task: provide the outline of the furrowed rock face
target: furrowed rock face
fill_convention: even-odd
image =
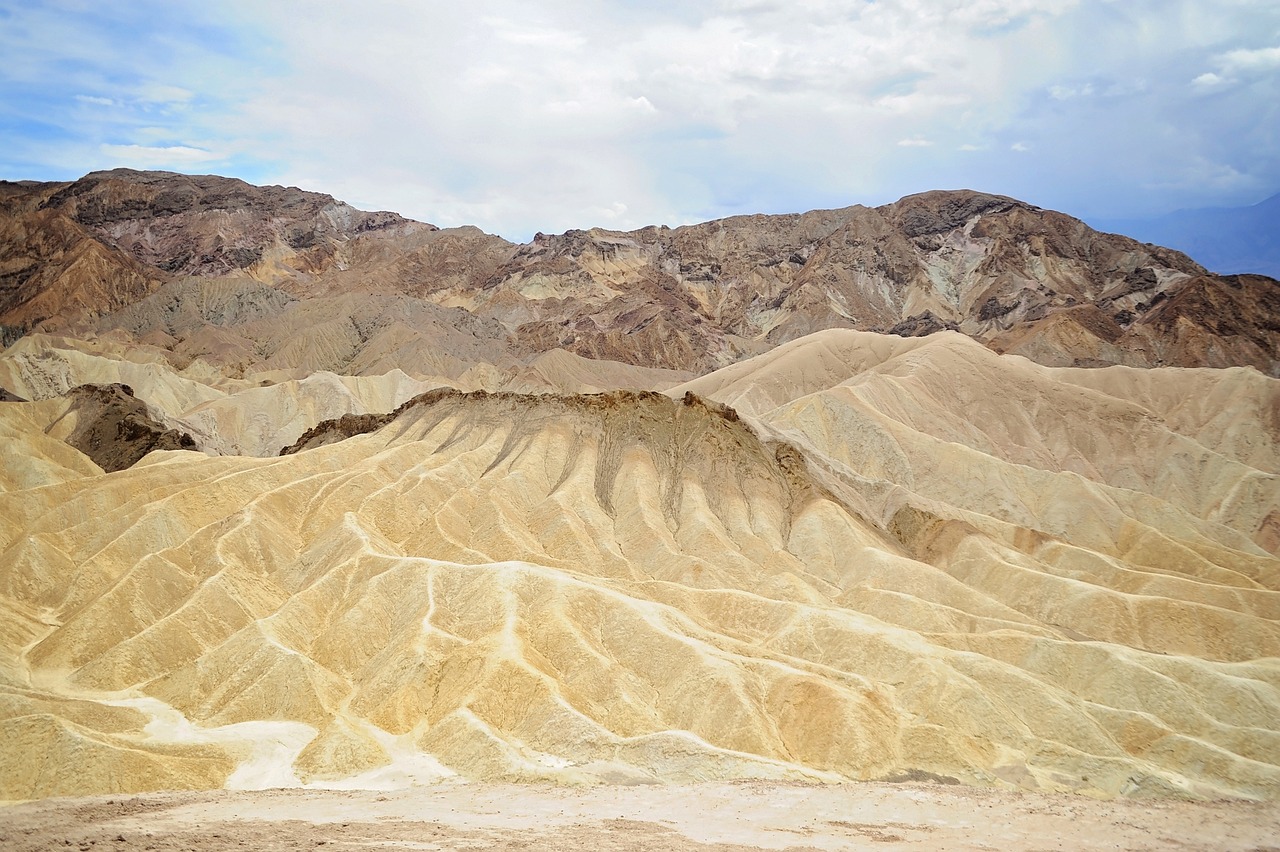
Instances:
[[[1055,342],[1058,360],[1097,360],[1089,342],[1112,343],[1137,318],[1204,271],[1179,253],[1096,232],[1077,220],[1006,198],[971,192],[931,192],[879,208],[856,207],[796,215],[739,217],[675,229],[650,228],[634,232],[574,231],[520,248],[491,288],[508,298],[476,302],[474,308],[508,320],[528,313],[530,299],[540,302],[542,315],[521,325],[519,334],[536,349],[552,345],[599,357],[690,366],[704,370],[827,327],[915,333],[951,328],[985,342],[1084,305],[1097,310],[1098,322],[1081,325],[1083,342]],[[1151,364],[1141,342],[1120,342],[1112,360]],[[1275,358],[1253,354],[1247,363],[1270,369]]]
[[[69,407],[48,429],[48,433],[62,436],[67,443],[84,453],[107,473],[128,468],[150,452],[157,450],[195,450],[197,445],[190,435],[164,426],[153,417],[144,403],[134,397],[132,388],[125,384],[108,385],[82,385],[72,389],[67,395]]]
[[[59,211],[96,233],[105,243],[122,249],[143,263],[177,275],[222,275],[252,268],[263,276],[274,263],[299,271],[322,265],[333,254],[335,241],[364,233],[405,235],[433,227],[406,220],[393,213],[359,211],[326,195],[281,187],[257,187],[235,179],[119,169],[94,173],[53,193],[41,206]]]
[[[230,358],[232,368],[259,369],[249,356],[279,324],[255,322],[291,311],[294,302],[320,300],[322,313],[336,326],[359,325],[342,298],[354,295],[408,298],[456,312],[447,324],[488,323],[495,343],[475,361],[500,365],[507,354],[521,361],[554,349],[639,366],[705,372],[819,330],[839,327],[913,335],[954,329],[995,348],[1054,365],[1254,366],[1274,376],[1279,370],[1272,318],[1277,286],[1271,278],[1213,276],[1180,253],[1095,231],[1078,220],[1004,197],[963,190],[926,192],[878,208],[854,207],[800,214],[741,216],[673,229],[655,226],[634,231],[575,230],[517,245],[469,227],[440,230],[387,213],[363,213],[325,195],[292,188],[257,187],[226,178],[117,170],[92,174],[71,184],[5,184],[6,240],[13,247],[3,322],[23,330],[39,322],[84,333],[127,327],[187,357]],[[261,288],[249,311],[208,316],[173,339],[171,317],[141,314],[86,323],[89,318],[143,299],[176,275],[198,304],[227,289],[220,277],[255,280]],[[267,366],[357,373],[368,368],[345,344],[296,348]],[[439,323],[420,308],[400,323],[399,339],[430,339]],[[1226,320],[1211,319],[1214,310],[1234,305]]]
[[[6,759],[54,739],[86,756],[74,778],[6,776],[7,796],[75,790],[266,783],[309,781],[441,777],[610,781],[757,777],[878,778],[919,771],[975,782],[1102,792],[1275,795],[1280,786],[1280,657],[1276,381],[1250,371],[1053,370],[996,355],[957,334],[911,339],[830,330],[670,391],[556,396],[428,391],[386,416],[346,417],[317,427],[277,460],[160,453],[107,478],[50,465],[45,483],[0,493],[0,602],[10,614],[3,654]],[[9,403],[4,424],[36,454],[48,445],[32,404]]]
[[[87,228],[60,211],[41,208],[41,199],[60,184],[0,183],[0,326],[9,327],[13,333],[3,335],[6,346],[21,332],[46,321],[101,315],[143,298],[165,280],[165,274],[138,261],[126,253],[104,244]]]

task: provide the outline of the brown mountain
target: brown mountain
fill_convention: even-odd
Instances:
[[[380,232],[401,236],[435,228],[386,212],[366,213],[327,196],[290,187],[257,187],[236,179],[120,169],[91,174],[48,195],[41,207],[59,211],[88,229],[104,243],[122,249],[144,264],[180,275],[218,276],[258,267],[259,275],[274,263],[302,273],[323,266],[334,250],[333,243],[361,233]]]
[[[305,282],[313,272],[334,266],[338,243],[360,234],[402,238],[435,228],[388,213],[365,213],[327,196],[294,188],[253,186],[235,179],[121,169],[92,173],[72,183],[2,182],[0,188],[0,323],[28,329],[50,318],[66,319],[106,313],[136,301],[176,276],[247,276],[274,282]]]
[[[179,363],[198,357],[238,369],[330,369],[354,373],[385,365],[387,350],[463,354],[438,374],[458,374],[474,363],[520,361],[554,349],[637,365],[703,372],[819,330],[839,327],[914,335],[952,328],[991,346],[1051,365],[1216,366],[1247,365],[1277,375],[1276,281],[1259,276],[1215,277],[1178,252],[1095,231],[1079,220],[1008,198],[969,191],[928,192],[877,208],[859,206],[800,214],[742,216],[673,229],[653,226],[635,231],[574,230],[516,245],[471,227],[441,230],[388,213],[362,213],[326,195],[217,177],[113,170],[66,184],[4,184],[1,230],[8,260],[0,320],[9,325],[128,331],[177,354]],[[225,303],[229,286],[239,294],[231,314],[207,315],[210,302]],[[87,323],[83,317],[115,311],[132,304],[130,314]],[[460,341],[436,345],[459,328],[480,347]],[[199,318],[175,329],[175,315]]]
[[[44,201],[55,184],[15,183],[0,182],[0,323],[21,332],[54,317],[64,320],[79,315],[106,313],[144,297],[168,278],[164,273],[101,241],[93,232],[60,210],[45,208]]]
[[[877,208],[856,207],[796,215],[739,217],[671,230],[654,228],[633,232],[571,232],[522,247],[493,289],[507,294],[511,313],[527,308],[514,295],[545,299],[540,318],[519,324],[517,336],[537,347],[559,345],[585,354],[627,360],[628,348],[657,359],[685,359],[684,349],[705,354],[690,367],[716,366],[824,328],[841,327],[915,334],[951,327],[985,343],[1060,314],[1071,317],[1081,305],[1098,309],[1101,324],[1072,319],[1084,337],[1081,341],[1054,340],[1040,355],[1056,363],[1097,362],[1094,339],[1115,336],[1205,271],[1181,254],[1092,230],[1078,220],[1006,198],[971,192],[930,192]],[[1250,364],[1271,370],[1277,341],[1270,339],[1270,354],[1237,361],[1212,353],[1205,362],[1171,353],[1167,363]],[[1110,363],[1151,364],[1151,356],[1138,345],[1119,346],[1111,354]],[[1266,321],[1244,313],[1217,334],[1236,334]],[[481,297],[471,307],[505,318],[496,297]],[[556,282],[556,300],[545,298]]]
[[[66,396],[69,404],[67,410],[50,425],[46,432],[60,437],[92,460],[107,473],[129,468],[145,455],[155,450],[195,449],[196,445],[191,436],[166,427],[155,419],[141,400],[136,399],[132,389],[126,384],[84,385],[72,389]]]

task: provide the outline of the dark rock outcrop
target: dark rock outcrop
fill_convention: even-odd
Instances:
[[[198,449],[196,443],[189,434],[168,428],[154,419],[143,402],[137,399],[128,385],[111,384],[107,385],[81,385],[68,392],[69,407],[63,418],[74,417],[74,427],[66,439],[67,443],[84,453],[107,473],[126,469],[154,450]]]

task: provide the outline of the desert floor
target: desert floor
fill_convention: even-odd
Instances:
[[[0,808],[0,850],[153,850],[294,849],[355,850],[383,849],[558,850],[831,850],[838,849],[1055,850],[1215,849],[1224,850],[1280,850],[1280,803],[1127,800],[1099,801],[1076,796],[1019,793],[932,784],[854,784],[829,786],[767,782],[711,783],[681,786],[609,786],[586,788],[454,783],[396,791],[277,790],[252,792],[161,793],[36,801]]]

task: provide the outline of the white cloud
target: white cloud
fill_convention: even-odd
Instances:
[[[1226,52],[1219,59],[1220,67],[1229,72],[1234,71],[1264,71],[1280,68],[1280,46],[1256,49],[1238,49]]]
[[[514,45],[535,47],[550,50],[572,50],[581,47],[585,40],[579,33],[543,26],[529,26],[526,22],[496,17],[486,17],[480,21],[491,28],[495,37],[499,40]]]
[[[1018,109],[1021,91],[1046,85],[1057,70],[1026,67],[1027,45],[1052,38],[1053,22],[1076,5],[1072,0],[992,0],[920,4],[914,0],[808,2],[801,6],[722,2],[670,10],[568,0],[527,3],[492,0],[475,12],[443,6],[368,6],[355,13],[347,3],[273,4],[266,12],[270,25],[288,31],[292,74],[269,82],[236,124],[237,135],[281,140],[273,156],[288,165],[279,179],[318,175],[330,193],[338,182],[394,185],[399,198],[412,198],[406,213],[449,225],[453,215],[502,212],[480,225],[514,236],[584,224],[586,212],[625,199],[632,224],[698,217],[781,204],[776,195],[802,190],[856,200],[888,191],[871,165],[904,148],[955,148],[958,142],[995,131]]]
[[[1092,83],[1085,83],[1084,85],[1077,87],[1058,85],[1050,86],[1048,90],[1050,97],[1056,100],[1063,101],[1091,97],[1094,93],[1094,89]]]
[[[181,145],[165,146],[147,146],[134,144],[120,145],[103,144],[99,148],[104,155],[118,161],[122,165],[139,168],[180,167],[224,159],[223,155],[201,148]]]
[[[167,104],[185,104],[195,96],[193,91],[179,86],[150,82],[139,87],[135,96],[137,100],[144,103]]]
[[[1225,85],[1228,81],[1219,75],[1212,72],[1207,72],[1198,76],[1192,80],[1192,84],[1193,88],[1203,91],[1209,91]]]
[[[1246,79],[1257,77],[1280,68],[1280,47],[1267,47],[1254,49],[1240,48],[1220,53],[1213,58],[1213,64],[1218,71],[1201,73],[1191,81],[1193,89],[1204,92],[1224,89],[1237,84]]]
[[[922,188],[963,185],[1025,197],[1045,206],[1132,200],[1163,173],[1183,174],[1199,157],[1280,188],[1280,155],[1265,131],[1277,122],[1279,49],[1256,40],[1280,32],[1280,4],[1226,0],[877,0],[713,0],[700,4],[606,0],[481,0],[465,8],[438,0],[275,0],[218,0],[197,8],[144,0],[122,6],[123,24],[87,5],[73,16],[59,3],[21,5],[0,29],[0,104],[27,103],[20,95],[46,86],[60,105],[30,122],[57,127],[58,147],[33,137],[0,153],[0,168],[45,159],[65,171],[77,151],[95,168],[105,156],[170,168],[211,162],[248,179],[308,186],[362,206],[390,209],[443,225],[472,223],[512,238],[573,227],[672,224],[734,213],[887,201]]]
[[[1180,165],[1178,169],[1162,176],[1160,180],[1147,181],[1142,188],[1150,190],[1212,189],[1230,191],[1240,189],[1258,189],[1249,175],[1245,174],[1228,163],[1216,162],[1204,157],[1195,157],[1189,162]]]

